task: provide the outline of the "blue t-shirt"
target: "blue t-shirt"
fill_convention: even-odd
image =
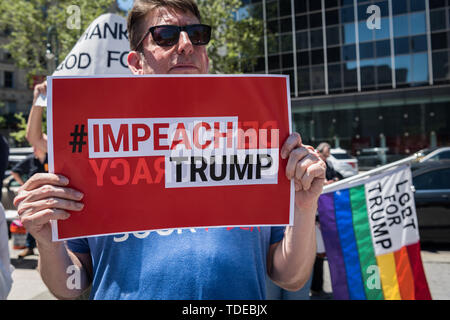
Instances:
[[[266,299],[265,289],[267,253],[270,245],[281,240],[284,234],[285,227],[260,227],[236,228],[215,228],[175,229],[86,238],[67,241],[70,251],[81,253],[91,253],[94,275],[90,299],[165,299],[169,300],[194,299]]]

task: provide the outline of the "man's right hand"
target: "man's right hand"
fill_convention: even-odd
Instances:
[[[33,96],[33,106],[34,106],[39,95],[41,95],[46,96],[47,92],[47,81],[45,81],[43,82],[38,84],[34,87]]]
[[[41,245],[48,246],[52,246],[52,237],[50,220],[64,220],[69,218],[71,214],[67,211],[81,211],[84,205],[80,202],[83,197],[83,193],[68,187],[69,181],[66,177],[60,175],[49,173],[37,173],[30,178],[19,190],[18,194],[14,200],[14,205],[17,207],[19,216],[22,223],[27,230],[36,240]]]

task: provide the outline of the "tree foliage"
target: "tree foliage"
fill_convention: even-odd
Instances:
[[[263,33],[263,21],[252,16],[254,15],[243,8],[241,0],[197,0],[203,23],[211,25],[213,30],[211,41],[208,47],[208,54],[211,61],[211,73],[223,73],[227,74],[240,73],[250,69],[255,63],[257,55],[261,55],[261,44]]]
[[[109,10],[115,0],[98,0],[94,1],[88,0],[1,0],[0,5],[0,30],[7,30],[9,34],[8,42],[3,46],[11,55],[17,67],[28,70],[28,75],[47,74],[47,66],[46,53],[48,40],[56,46],[54,39],[54,33],[49,32],[49,28],[53,28],[57,34],[58,51],[54,46],[53,53],[59,52],[59,62],[68,54],[82,33],[95,18]],[[73,10],[74,6],[78,6],[79,10]]]

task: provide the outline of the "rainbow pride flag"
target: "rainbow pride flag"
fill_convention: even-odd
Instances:
[[[321,230],[329,265],[334,299],[375,300],[429,300],[431,297],[421,259],[418,226],[413,192],[411,188],[412,182],[410,167],[408,165],[399,167],[361,181],[352,182],[343,189],[333,190],[332,186],[320,196],[318,212]]]

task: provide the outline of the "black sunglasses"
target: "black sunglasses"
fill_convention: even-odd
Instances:
[[[211,27],[207,25],[201,24],[194,24],[190,25],[183,26],[169,25],[163,25],[150,27],[149,29],[141,40],[136,47],[136,50],[138,50],[145,38],[151,33],[153,38],[157,45],[164,47],[168,47],[177,44],[179,40],[180,32],[183,31],[187,32],[189,38],[193,45],[199,46],[208,44],[210,40],[211,36]]]

